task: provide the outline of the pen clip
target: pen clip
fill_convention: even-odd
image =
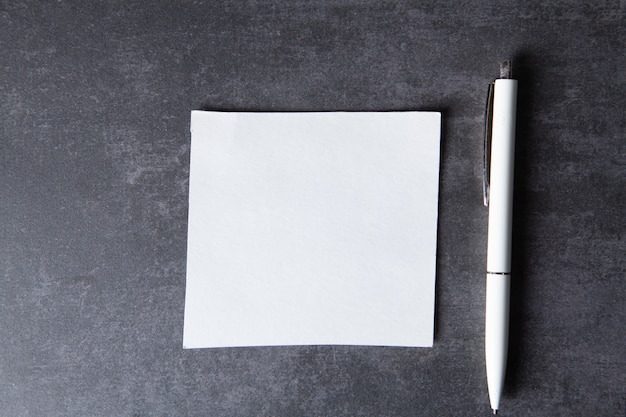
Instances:
[[[493,82],[489,84],[487,96],[484,120],[484,143],[483,164],[483,202],[485,206],[489,206],[490,178],[491,143],[492,137],[493,102],[494,90],[494,84]]]

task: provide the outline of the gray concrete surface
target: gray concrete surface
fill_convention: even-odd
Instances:
[[[484,285],[487,214],[481,200],[483,110],[487,83],[498,75],[499,60],[511,56],[520,82],[512,327],[509,369],[501,416],[623,416],[626,411],[625,315],[626,201],[624,2],[391,1],[123,1],[58,1],[0,1],[0,416],[479,416],[489,414],[483,355]],[[182,347],[189,160],[189,118],[191,109],[248,110],[435,110],[444,112],[442,147],[435,347],[428,349],[310,346],[183,351]]]

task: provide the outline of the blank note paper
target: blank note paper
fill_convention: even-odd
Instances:
[[[187,279],[183,346],[187,348],[285,345],[326,345],[433,346],[435,270],[441,113],[432,112],[233,113],[193,111],[191,117],[191,154],[189,200]]]

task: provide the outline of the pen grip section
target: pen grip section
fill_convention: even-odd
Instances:
[[[485,347],[487,379],[492,409],[497,410],[499,406],[499,400],[504,386],[505,372],[508,353],[509,321],[510,275],[506,274],[486,274],[486,308],[485,331]]]

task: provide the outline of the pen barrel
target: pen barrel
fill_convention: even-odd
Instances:
[[[497,79],[494,87],[491,146],[488,234],[487,245],[487,272],[509,273],[511,264],[512,207],[513,195],[514,157],[517,96],[517,81],[510,79]]]

